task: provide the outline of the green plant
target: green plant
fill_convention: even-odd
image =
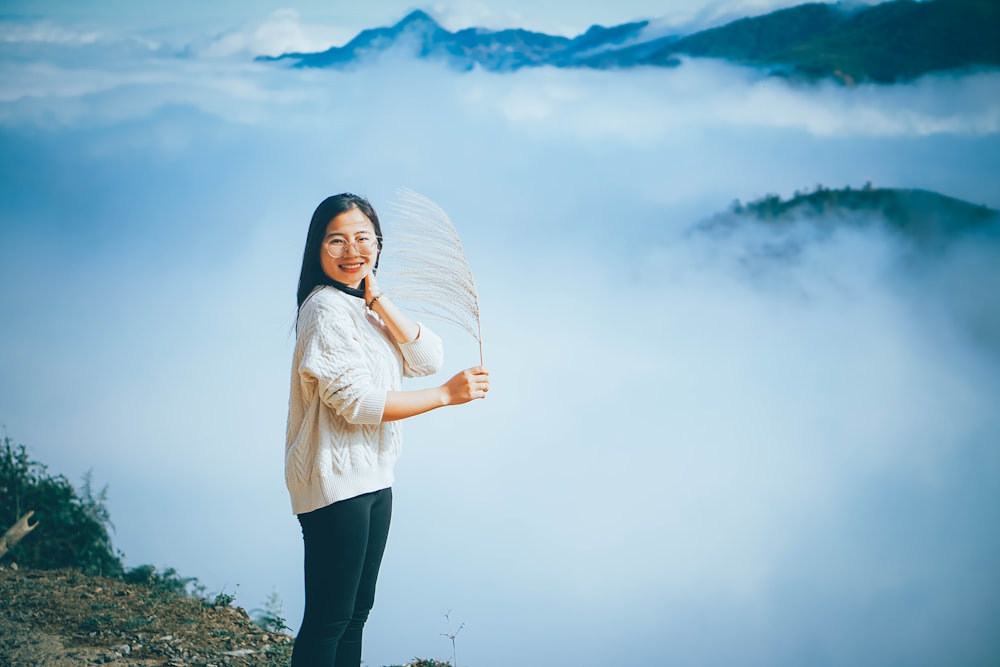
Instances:
[[[282,615],[283,605],[276,589],[273,589],[271,593],[265,601],[263,608],[254,609],[251,613],[254,623],[259,627],[268,632],[281,633],[287,632],[291,629],[287,624],[285,619]]]
[[[0,531],[12,525],[26,512],[32,511],[39,527],[7,552],[10,558],[22,565],[39,568],[74,567],[88,574],[119,577],[124,573],[120,557],[112,548],[109,529],[113,529],[106,506],[107,486],[95,493],[91,472],[86,474],[80,494],[63,475],[51,475],[45,465],[30,459],[24,445],[16,445],[5,433],[0,449]]]
[[[168,596],[183,596],[190,595],[198,597],[196,593],[199,589],[204,590],[195,577],[181,577],[174,568],[166,568],[159,570],[153,565],[146,564],[131,569],[124,573],[122,579],[128,583],[141,584],[147,586],[155,593]]]
[[[236,592],[238,592],[238,585],[237,590],[232,594],[225,593],[225,587],[217,594],[211,604],[214,607],[228,607],[236,600]]]

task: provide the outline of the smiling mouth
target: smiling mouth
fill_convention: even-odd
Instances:
[[[363,266],[363,263],[356,263],[352,264],[342,264],[338,266],[345,271],[353,271],[359,269]]]

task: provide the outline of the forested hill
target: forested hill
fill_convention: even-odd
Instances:
[[[819,186],[812,192],[797,192],[788,200],[773,194],[745,204],[736,201],[728,211],[714,216],[702,224],[701,228],[723,228],[753,222],[780,225],[789,225],[804,221],[815,221],[830,225],[847,224],[881,224],[920,245],[945,245],[971,234],[1000,235],[1000,211],[927,190],[876,188],[866,185],[860,189],[830,189]]]
[[[722,26],[689,34],[661,34],[646,20],[611,27],[595,26],[573,39],[520,29],[492,30],[469,28],[451,33],[423,11],[414,11],[394,26],[364,30],[344,46],[315,53],[290,53],[258,60],[287,60],[297,67],[351,68],[373,61],[389,50],[401,51],[418,58],[442,61],[460,70],[479,68],[500,72],[540,66],[618,69],[647,66],[677,66],[683,57],[705,57],[765,68],[769,73],[813,80],[831,77],[848,84],[862,82],[893,83],[911,80],[927,73],[1000,67],[1000,3],[996,0],[896,0],[872,6],[812,3],[737,20]]]
[[[1000,67],[1000,3],[995,0],[936,0],[925,2],[898,0],[851,11],[841,4],[810,3],[774,12],[763,16],[747,18],[665,43],[654,51],[643,45],[595,57],[592,62],[609,62],[605,58],[628,59],[631,51],[637,54],[636,64],[668,64],[679,55],[720,58],[744,64],[767,66],[775,72],[812,78],[836,77],[847,83],[866,81],[891,83],[913,79],[929,72],[964,69],[979,66]]]

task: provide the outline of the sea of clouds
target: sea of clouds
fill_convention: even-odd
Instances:
[[[366,665],[400,664],[416,656],[450,659],[445,611],[458,635],[460,664],[886,665],[991,664],[1000,654],[992,625],[998,614],[1000,535],[994,528],[1000,492],[997,303],[985,285],[997,284],[998,243],[989,235],[956,242],[940,254],[921,253],[873,221],[819,234],[805,222],[794,233],[800,250],[791,260],[765,252],[784,232],[753,224],[721,236],[696,230],[697,223],[741,200],[823,186],[924,188],[1000,209],[1000,74],[935,75],[893,87],[793,83],[719,62],[691,60],[677,68],[606,72],[544,69],[507,74],[458,73],[396,53],[353,71],[297,70],[250,59],[280,44],[321,39],[286,14],[264,27],[175,42],[40,21],[6,21],[0,30],[0,319],[0,423],[39,460],[75,480],[88,470],[109,489],[115,540],[129,564],[168,565],[253,609],[276,589],[293,628],[301,615],[301,545],[283,484],[283,446],[296,282],[308,217],[326,195],[349,189],[369,196],[386,218],[397,186],[409,186],[442,204],[457,225],[480,287],[486,355],[494,384],[488,400],[412,419],[397,472],[395,518],[365,650]],[[448,343],[446,375],[478,362],[478,346],[458,329],[431,322]]]

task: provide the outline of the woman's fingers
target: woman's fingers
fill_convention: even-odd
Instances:
[[[485,397],[489,389],[489,374],[484,367],[475,367],[461,371],[451,378],[446,385],[454,402],[458,404]]]
[[[474,389],[474,398],[484,398],[489,389],[489,373],[484,367],[479,366],[468,370],[472,373],[472,381]]]
[[[365,288],[366,300],[379,292],[373,271],[370,271],[365,277]]]

